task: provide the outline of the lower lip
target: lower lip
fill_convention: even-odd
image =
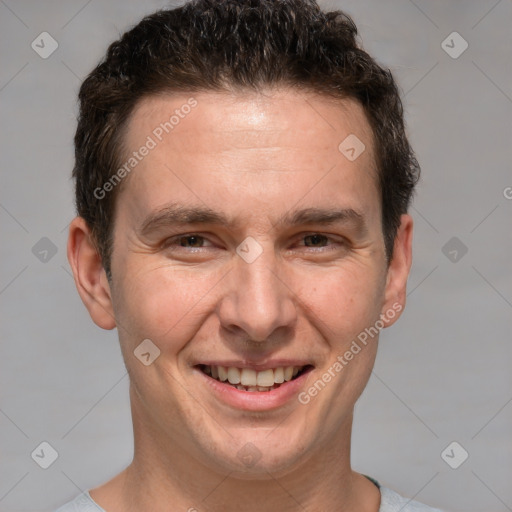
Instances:
[[[282,383],[278,388],[268,391],[261,392],[255,391],[252,392],[240,390],[233,386],[209,377],[199,369],[194,369],[210,388],[218,399],[231,406],[238,409],[250,411],[265,411],[279,408],[295,399],[298,404],[297,395],[304,386],[311,369],[305,372],[293,380]]]

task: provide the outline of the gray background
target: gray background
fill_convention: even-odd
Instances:
[[[510,341],[512,304],[511,239],[512,187],[511,159],[512,125],[512,0],[447,1],[376,0],[323,2],[324,7],[342,7],[356,19],[365,47],[394,72],[404,93],[410,137],[422,165],[423,177],[412,212],[416,222],[415,253],[406,311],[399,323],[383,333],[375,371],[356,409],[353,443],[353,466],[409,497],[454,511],[512,511],[512,382]],[[93,325],[75,290],[65,255],[66,228],[74,213],[70,173],[73,163],[72,137],[75,127],[76,95],[80,82],[103,54],[107,45],[143,15],[167,4],[162,1],[73,1],[0,0],[0,75],[2,183],[0,194],[1,251],[0,294],[1,309],[0,384],[0,511],[50,511],[77,494],[111,478],[132,460],[132,437],[126,375],[115,332],[105,332]],[[58,459],[45,471],[32,460],[31,453],[44,440],[58,451]],[[43,31],[49,32],[60,46],[48,59],[42,59],[31,47],[31,43]],[[470,455],[458,469],[453,469],[440,457],[443,450],[456,440]],[[440,45],[455,30],[470,44],[467,50],[454,60]],[[58,251],[45,256],[35,244],[46,236]],[[459,460],[461,448],[449,453],[453,462]],[[460,49],[460,41],[447,40],[453,51]],[[453,236],[459,245],[442,249]],[[462,257],[462,243],[469,251]]]

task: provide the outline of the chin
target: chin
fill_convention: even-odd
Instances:
[[[288,432],[275,432],[271,429],[255,429],[251,431],[245,431],[243,435],[234,435],[226,445],[218,448],[212,458],[219,469],[229,472],[231,477],[243,480],[264,480],[285,475],[301,464],[302,460],[305,456],[306,449],[303,443],[297,438],[293,443],[293,436]]]

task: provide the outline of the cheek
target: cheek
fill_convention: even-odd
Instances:
[[[299,298],[305,309],[305,315],[310,315],[310,319],[324,335],[332,347],[341,350],[355,338],[363,330],[373,324],[379,317],[381,307],[384,297],[384,288],[385,278],[377,273],[374,267],[347,262],[343,267],[325,269],[321,272],[301,273]]]
[[[208,300],[209,293],[216,281],[215,275],[209,275],[207,279],[193,270],[185,270],[168,267],[152,267],[148,266],[137,272],[132,273],[132,278],[123,280],[116,290],[114,297],[116,318],[127,333],[132,343],[137,343],[146,338],[152,339],[158,346],[172,342],[174,351],[178,350],[190,339],[197,328],[198,317],[202,315]],[[122,275],[131,275],[128,271]]]
[[[348,267],[341,269],[333,269],[329,275],[316,275],[309,287],[304,282],[302,295],[309,322],[324,337],[323,350],[319,351],[322,363],[316,375],[316,379],[310,382],[303,399],[310,400],[311,407],[309,411],[313,421],[318,421],[333,428],[341,428],[341,423],[347,420],[347,415],[364,389],[371,374],[377,351],[379,333],[369,329],[379,320],[384,291],[384,278],[370,268],[349,271]]]

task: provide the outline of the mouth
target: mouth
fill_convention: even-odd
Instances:
[[[248,392],[271,392],[286,384],[299,378],[313,369],[313,365],[293,366],[281,366],[273,368],[267,368],[263,370],[258,370],[251,368],[243,368],[201,364],[196,367],[208,377],[238,390]]]

